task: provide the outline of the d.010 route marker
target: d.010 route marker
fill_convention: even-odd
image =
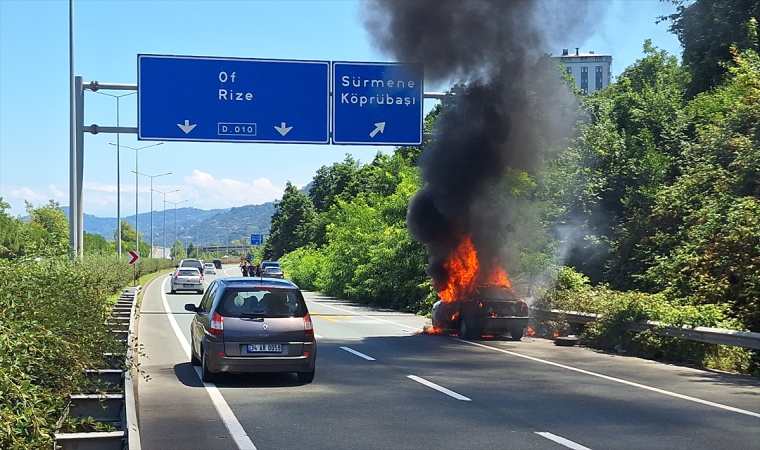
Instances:
[[[253,246],[258,246],[262,245],[263,241],[263,235],[261,234],[251,234],[250,239],[250,245]]]
[[[129,251],[128,254],[129,257],[128,262],[131,265],[140,263],[141,260],[140,255],[138,251]]]
[[[332,87],[333,95],[332,140],[334,144],[379,145],[421,145],[423,138],[423,64],[346,62],[333,62],[333,71]]]
[[[330,124],[329,109],[329,81],[330,63],[326,61],[302,61],[161,55],[138,55],[138,140],[186,141],[297,143],[328,144]]]

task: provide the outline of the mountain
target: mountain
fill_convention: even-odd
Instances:
[[[204,210],[195,208],[177,208],[167,209],[165,217],[163,210],[153,212],[153,245],[171,247],[176,237],[183,242],[189,241],[198,244],[227,244],[234,240],[244,239],[248,240],[251,234],[269,234],[271,216],[274,211],[274,201],[260,205],[249,205],[227,209]],[[117,224],[117,218],[103,218],[84,213],[84,231],[93,234],[99,234],[109,241],[113,241]],[[146,242],[151,241],[151,213],[147,212],[138,215],[138,230],[142,235],[142,239]],[[135,215],[121,218],[135,227]],[[64,205],[63,210],[68,216],[69,208]],[[166,239],[164,243],[164,228]]]

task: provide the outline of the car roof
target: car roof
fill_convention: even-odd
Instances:
[[[236,287],[258,287],[281,288],[299,289],[297,285],[291,281],[277,278],[257,277],[234,277],[228,278],[218,279],[217,282],[224,285],[229,288]]]

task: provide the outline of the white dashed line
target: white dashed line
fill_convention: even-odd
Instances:
[[[349,347],[341,346],[340,348],[346,351],[362,358],[369,361],[375,361],[375,358],[373,358],[367,355],[357,351]]]
[[[566,447],[576,450],[591,450],[589,448],[559,436],[553,434],[548,432],[535,432],[536,434],[560,444]]]
[[[467,401],[471,401],[471,399],[441,386],[417,376],[413,375],[408,375],[408,379],[409,378],[419,383],[434,389],[445,394],[450,396],[458,400]]]

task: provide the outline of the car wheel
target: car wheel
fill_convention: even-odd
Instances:
[[[207,352],[204,350],[202,350],[202,359],[201,363],[202,367],[201,378],[203,382],[209,383],[213,383],[217,378],[217,374],[213,373],[208,369]]]
[[[176,294],[177,291],[175,289],[171,289],[170,293],[172,294]]]
[[[297,375],[299,382],[304,383],[310,383],[313,381],[315,374],[315,369],[311,370],[313,371],[307,372],[297,372]]]
[[[204,290],[202,289],[198,291],[198,294],[203,294],[204,292]]]
[[[469,322],[465,317],[460,318],[459,337],[462,339],[471,339],[474,335],[474,331],[471,324]]]
[[[192,366],[201,366],[202,362],[201,361],[196,355],[196,354],[194,350],[191,345],[191,356],[190,361]]]
[[[523,332],[525,332],[521,329],[511,329],[509,331],[512,338],[512,340],[519,341],[523,336]]]

